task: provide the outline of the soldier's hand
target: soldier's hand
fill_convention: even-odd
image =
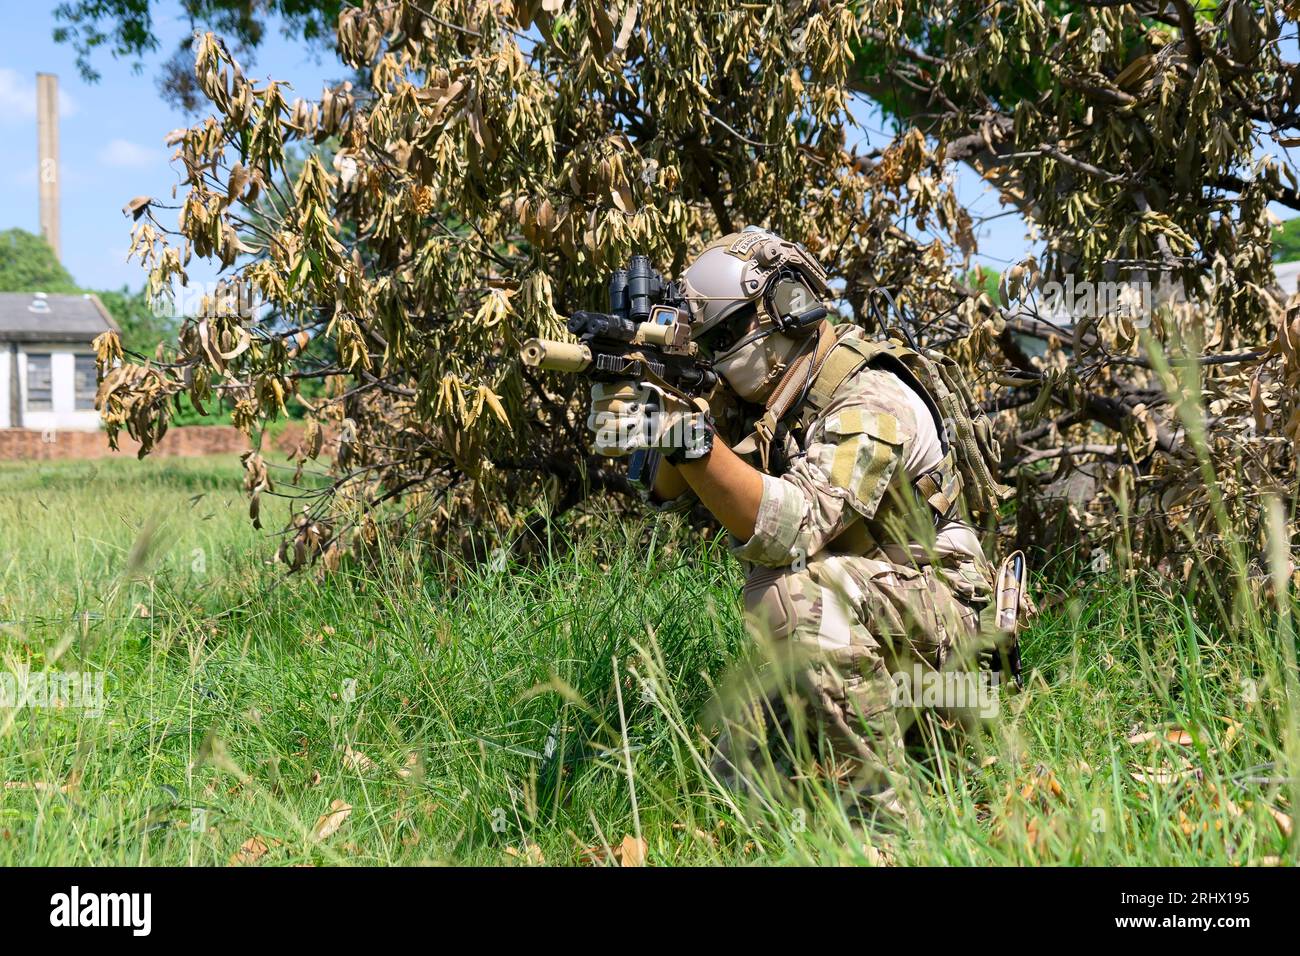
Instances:
[[[624,382],[594,384],[591,391],[591,407],[587,425],[595,434],[594,447],[597,453],[610,457],[620,457],[642,449],[669,452],[683,450],[687,457],[698,457],[707,452],[711,439],[711,423],[705,414],[652,384],[628,381]]]

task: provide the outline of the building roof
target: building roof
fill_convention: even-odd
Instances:
[[[119,329],[98,298],[92,294],[47,294],[39,293],[0,293],[0,341],[17,342],[89,342],[104,331]]]

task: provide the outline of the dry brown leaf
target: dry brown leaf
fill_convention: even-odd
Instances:
[[[1192,746],[1194,741],[1190,733],[1180,727],[1174,727],[1164,731],[1150,731],[1134,734],[1127,738],[1127,742],[1131,745],[1153,744],[1161,742],[1166,742],[1181,746]]]
[[[621,867],[635,867],[645,865],[648,849],[648,845],[644,839],[634,837],[630,835],[626,835],[619,846],[614,848],[614,855]]]
[[[147,210],[152,202],[152,197],[142,195],[134,197],[122,208],[123,215],[130,215],[134,220],[138,220]]]
[[[419,755],[416,753],[409,754],[404,766],[397,771],[397,775],[402,779],[410,778],[414,774],[419,763]]]
[[[1049,769],[1040,765],[1029,779],[1020,789],[1020,798],[1027,803],[1033,803],[1036,797],[1044,801],[1048,796],[1058,798],[1063,797],[1063,791],[1053,772]]]
[[[585,848],[579,855],[580,861],[587,865],[599,866],[616,864],[623,867],[644,866],[648,852],[648,846],[645,840],[627,834],[620,843],[608,849],[602,846],[593,846]]]
[[[702,841],[716,847],[718,845],[716,835],[698,827],[689,827],[683,823],[673,823],[672,828],[674,831],[683,832],[689,831],[694,838]]]
[[[1190,820],[1183,811],[1180,810],[1180,814],[1181,826],[1184,834],[1190,836],[1194,830]],[[1199,824],[1199,828],[1202,833],[1209,833],[1211,829],[1210,820],[1202,819]],[[1213,819],[1213,825],[1212,829],[1216,832],[1223,832],[1224,821],[1220,818]]]
[[[269,848],[265,841],[260,836],[253,836],[244,842],[236,852],[230,858],[229,865],[234,866],[255,864],[268,852]]]
[[[317,841],[324,840],[339,830],[352,811],[353,807],[340,799],[335,799],[330,806],[330,811],[319,818],[313,828],[313,836]]]
[[[869,864],[874,867],[891,867],[896,865],[894,860],[886,849],[882,849],[868,843],[869,844],[862,844],[861,848]]]
[[[507,855],[520,860],[529,865],[538,866],[545,866],[545,857],[539,846],[534,843],[526,842],[522,851],[512,846],[505,847],[505,851]]]
[[[1287,814],[1269,805],[1265,805],[1265,808],[1277,824],[1283,835],[1289,838],[1292,833],[1293,825],[1292,818]]]
[[[357,773],[366,773],[374,769],[377,765],[366,754],[349,746],[345,748],[343,760],[344,767]]]

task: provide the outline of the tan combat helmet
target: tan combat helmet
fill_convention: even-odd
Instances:
[[[744,231],[730,234],[712,242],[682,274],[681,283],[691,312],[693,337],[704,335],[747,305],[755,302],[766,313],[769,320],[778,320],[799,305],[811,305],[830,294],[824,270],[801,246],[756,227],[747,227]]]

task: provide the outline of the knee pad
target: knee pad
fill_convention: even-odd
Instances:
[[[745,582],[742,592],[746,627],[755,633],[772,640],[782,640],[789,637],[797,623],[797,614],[791,591],[791,579],[797,575],[788,568],[771,568],[758,566],[751,571]]]

